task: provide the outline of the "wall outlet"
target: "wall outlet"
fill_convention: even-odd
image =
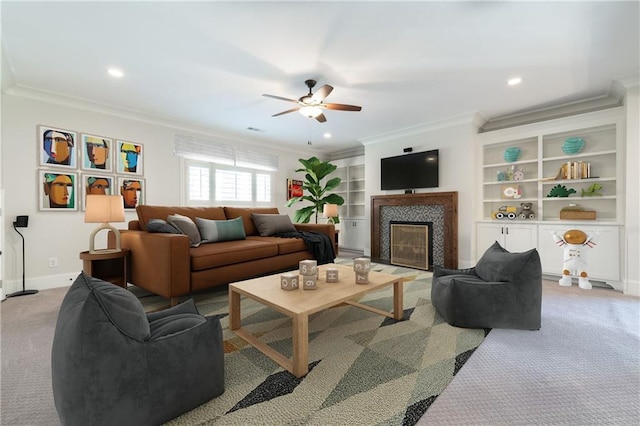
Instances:
[[[53,257],[49,258],[48,266],[51,268],[56,267],[58,267],[58,258],[56,257]]]

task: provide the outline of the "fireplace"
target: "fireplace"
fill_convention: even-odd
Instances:
[[[391,255],[390,250],[391,244],[390,227],[391,221],[420,222],[432,222],[432,235],[431,242],[432,258],[431,265],[438,265],[454,269],[458,267],[457,237],[457,192],[438,192],[434,193],[422,193],[387,195],[376,195],[371,197],[371,257],[376,261],[391,263]]]
[[[433,270],[432,242],[433,236],[433,222],[422,222],[390,221],[390,263],[394,265],[403,266],[426,270]]]

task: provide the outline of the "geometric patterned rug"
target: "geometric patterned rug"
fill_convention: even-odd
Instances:
[[[456,328],[445,323],[437,314],[430,301],[431,273],[407,268],[372,263],[372,270],[416,278],[404,283],[404,318],[399,322],[353,306],[334,307],[309,317],[309,373],[298,379],[228,330],[228,296],[226,291],[211,292],[195,297],[199,311],[206,316],[215,315],[220,318],[225,344],[225,393],[169,422],[170,425],[414,425],[448,384],[490,330]],[[242,298],[242,326],[286,356],[291,357],[291,319],[254,301]],[[359,302],[387,311],[392,309],[392,285],[364,296]],[[148,308],[154,304],[153,298],[142,297],[141,301]]]

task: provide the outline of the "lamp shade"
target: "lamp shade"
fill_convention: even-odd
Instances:
[[[121,222],[125,221],[124,203],[121,195],[87,195],[86,202],[85,223],[98,223]]]
[[[338,215],[338,205],[336,204],[325,204],[323,208],[323,216],[327,218],[331,218],[339,216]]]
[[[122,196],[116,195],[87,195],[86,202],[85,223],[102,223],[102,225],[95,229],[90,236],[90,242],[89,253],[98,253],[117,252],[121,251],[120,231],[108,224],[111,222],[125,222],[124,204]],[[95,238],[97,233],[104,229],[114,232],[115,238],[115,248],[111,249],[95,250]]]

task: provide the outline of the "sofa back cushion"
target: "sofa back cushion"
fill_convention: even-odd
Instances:
[[[257,236],[259,233],[253,222],[251,215],[252,213],[269,214],[279,214],[277,207],[261,208],[252,208],[230,207],[224,207],[225,214],[227,219],[234,219],[238,217],[242,217],[246,236]]]
[[[147,225],[151,219],[161,219],[166,221],[169,215],[177,214],[189,217],[195,224],[195,218],[198,217],[213,220],[226,220],[225,212],[223,207],[206,207],[162,206],[138,205],[136,208],[141,230],[148,231]]]

